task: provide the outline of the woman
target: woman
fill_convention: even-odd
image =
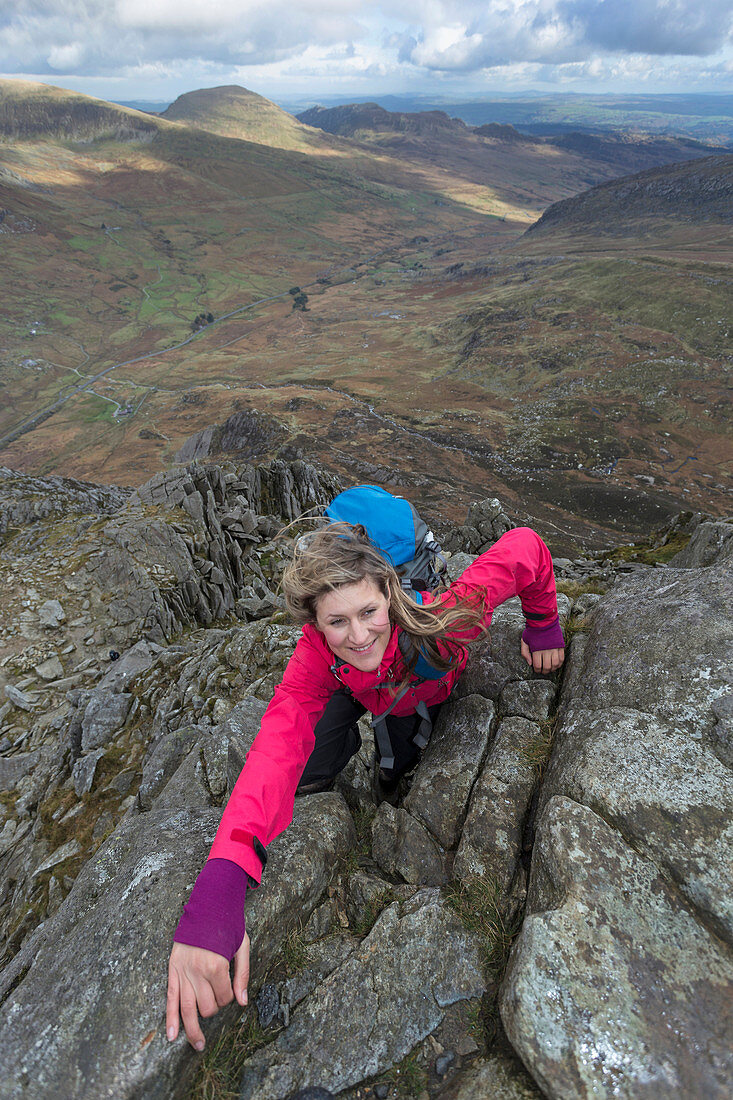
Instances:
[[[249,942],[244,923],[246,885],[258,885],[266,859],[266,846],[290,824],[295,794],[327,789],[361,744],[356,723],[365,709],[383,717],[388,740],[379,739],[380,746],[391,748],[393,760],[381,753],[380,784],[390,790],[419,757],[416,741],[450,693],[467,660],[466,643],[488,629],[495,606],[518,594],[528,623],[521,640],[521,655],[540,674],[560,668],[564,658],[564,640],[559,624],[551,553],[530,528],[511,529],[480,557],[442,595],[423,594],[424,606],[417,605],[402,589],[398,575],[370,541],[363,527],[335,523],[301,541],[283,582],[287,608],[303,631],[226,806],[209,858],[197,880],[175,934],[169,967],[167,1034],[170,1041],[177,1037],[181,1014],[187,1039],[199,1051],[205,1046],[198,1016],[211,1016],[234,997],[245,1006],[249,971]],[[418,678],[412,670],[418,658],[426,659],[437,678]],[[234,958],[233,989],[228,964]]]

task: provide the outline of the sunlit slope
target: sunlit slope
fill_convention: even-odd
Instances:
[[[475,129],[441,111],[388,112],[374,102],[327,108],[315,107],[298,116],[306,124],[323,128],[326,132],[359,141],[365,146],[430,174],[452,174],[463,194],[469,195],[472,187],[487,186],[509,209],[520,210],[525,218],[533,221],[547,205],[562,197],[572,197],[596,184],[651,167],[709,155],[711,148],[691,139],[634,134],[598,135],[575,133],[545,138],[522,134],[509,125],[485,125]]]
[[[180,96],[159,116],[167,120],[179,122],[224,136],[243,139],[272,147],[311,152],[326,153],[339,143],[321,132],[305,126],[268,99],[237,85],[196,90]]]
[[[434,193],[409,187],[411,173],[377,164],[372,181],[354,172],[352,165],[225,137],[155,118],[141,141],[126,131],[123,140],[77,140],[78,116],[88,121],[99,108],[99,102],[25,85],[32,106],[40,96],[45,104],[43,139],[18,138],[15,120],[0,147],[0,238],[3,255],[4,294],[0,306],[0,387],[0,438],[5,438],[34,417],[111,367],[202,338],[197,328],[213,318],[225,342],[226,315],[279,295],[285,310],[292,307],[289,289],[329,277],[346,278],[351,265],[416,233],[450,234],[477,219],[474,211],[449,200],[437,205]],[[111,393],[82,415],[106,429],[127,405]],[[23,97],[14,90],[15,118],[24,117]],[[171,387],[188,385],[173,373],[166,367]],[[122,118],[138,114],[119,109]]]

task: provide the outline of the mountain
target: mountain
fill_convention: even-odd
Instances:
[[[722,232],[733,224],[733,154],[723,154],[676,165],[661,167],[600,185],[570,199],[553,204],[527,232],[535,238],[549,232],[557,233],[591,229],[598,234],[631,237],[643,228],[667,222],[677,228],[689,224],[719,225]]]
[[[587,187],[618,177],[625,143],[609,139],[585,152],[499,130],[478,134],[441,114],[349,138],[315,131],[309,151],[231,137],[180,121],[141,115],[154,130],[128,140],[75,140],[80,124],[100,103],[60,92],[50,113],[56,129],[0,142],[0,229],[5,279],[0,311],[4,335],[0,358],[0,455],[4,464],[34,473],[56,472],[114,483],[141,481],[185,455],[220,453],[315,460],[350,479],[402,486],[421,504],[456,518],[471,500],[494,494],[560,540],[565,553],[642,535],[681,509],[726,510],[729,467],[725,392],[729,251],[712,190],[701,185],[683,201],[680,179],[705,178],[706,160],[654,171],[652,192],[667,197],[663,213],[630,219],[650,183],[620,180],[594,194]],[[296,134],[309,131],[260,99],[236,90],[225,102]],[[525,230],[562,199],[577,199],[532,231]],[[218,97],[209,90],[207,127],[215,127]],[[52,90],[29,88],[30,99],[53,100]]]
[[[23,81],[0,79],[0,136],[6,140],[26,140],[48,137],[79,141],[106,139],[119,141],[150,140],[160,131],[160,123],[142,112],[113,104],[78,93],[46,85]]]
[[[330,108],[317,106],[297,115],[300,122],[334,134],[345,136],[358,136],[361,131],[413,133],[423,135],[434,135],[443,132],[461,132],[466,130],[465,124],[458,119],[452,119],[445,112],[437,110],[412,113],[387,111],[375,102],[342,105]]]
[[[179,96],[160,116],[166,120],[178,122],[227,137],[242,139],[279,148],[307,151],[324,151],[332,145],[327,139],[307,127],[269,100],[244,88],[234,85],[196,90]]]

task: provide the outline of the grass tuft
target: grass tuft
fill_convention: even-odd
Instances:
[[[555,726],[555,717],[539,722],[539,733],[531,742],[520,750],[521,757],[526,763],[538,769],[541,776],[549,758],[553,742]]]
[[[382,1078],[383,1082],[390,1085],[395,1089],[397,1096],[402,1097],[406,1100],[414,1100],[427,1088],[428,1080],[428,1073],[426,1067],[420,1063],[419,1050],[413,1050],[397,1065],[391,1068]]]
[[[480,937],[482,962],[489,983],[499,980],[505,969],[511,945],[521,923],[519,917],[507,921],[502,906],[502,891],[499,885],[492,877],[476,877],[454,884],[447,888],[446,897],[448,905],[457,913],[466,929]]]
[[[292,977],[301,972],[307,965],[310,959],[308,946],[302,928],[295,928],[289,933],[282,946],[281,953],[282,962],[286,973],[286,977]]]
[[[191,1087],[190,1100],[238,1100],[240,1093],[240,1083],[245,1063],[252,1054],[272,1038],[271,1029],[266,1032],[258,1022],[255,1007],[251,1006],[237,1028],[224,1030],[217,1041],[204,1055],[198,1072]]]

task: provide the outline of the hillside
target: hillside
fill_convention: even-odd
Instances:
[[[332,108],[314,107],[298,115],[299,121],[330,133],[345,136],[356,136],[365,131],[383,132],[390,131],[423,135],[465,131],[466,125],[459,119],[450,118],[444,111],[400,112],[391,112],[372,102],[341,105]]]
[[[75,141],[86,141],[102,139],[121,141],[137,141],[152,140],[162,127],[152,118],[142,112],[62,89],[30,82],[0,79],[0,142],[46,138],[59,138]]]
[[[159,117],[228,137],[242,139],[278,148],[306,151],[326,151],[334,144],[320,134],[307,127],[269,100],[244,88],[235,85],[196,90],[179,96]]]
[[[389,132],[361,142],[342,138],[338,155],[309,154],[236,139],[156,118],[157,136],[143,142],[19,140],[0,146],[0,209],[6,290],[0,310],[5,335],[0,356],[0,456],[6,465],[36,473],[58,472],[127,485],[173,463],[179,454],[200,458],[216,449],[243,456],[314,457],[347,478],[404,486],[420,502],[456,518],[472,499],[492,493],[571,549],[642,535],[682,508],[725,512],[731,459],[725,398],[730,255],[723,227],[700,192],[698,220],[655,213],[641,240],[609,232],[629,223],[625,193],[611,188],[599,219],[521,234],[546,208],[616,171],[545,143],[476,135],[460,125],[436,133]]]
[[[597,134],[612,132],[641,133],[686,137],[725,146],[733,143],[733,96],[729,94],[608,94],[558,93],[547,95],[529,93],[525,95],[486,95],[467,101],[445,96],[418,96],[402,95],[381,97],[382,106],[389,110],[409,113],[443,110],[473,126],[496,123],[514,125],[523,132],[540,135],[556,135],[578,131]],[[294,102],[288,106],[296,113],[308,105]],[[324,100],[330,106],[339,104],[336,96]]]
[[[600,234],[630,237],[642,231],[645,225],[652,222],[656,225],[665,219],[676,226],[694,224],[718,224],[723,232],[733,224],[733,155],[722,154],[673,166],[654,169],[595,187],[578,196],[552,205],[527,232],[535,238],[548,232],[559,233],[594,227]],[[622,209],[625,217],[608,216],[618,214]]]

